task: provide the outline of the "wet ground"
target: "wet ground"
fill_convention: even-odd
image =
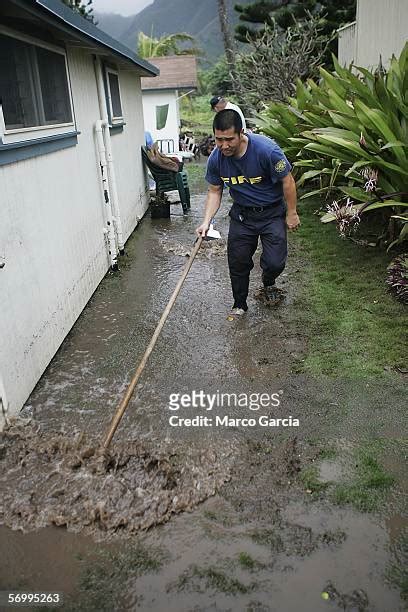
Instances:
[[[406,484],[406,448],[400,440],[406,399],[403,387],[384,380],[317,379],[298,372],[308,344],[308,330],[299,326],[297,291],[307,280],[307,263],[298,251],[295,238],[291,240],[289,265],[279,281],[286,298],[277,309],[269,309],[255,297],[260,284],[259,255],[252,275],[248,313],[240,321],[227,321],[231,298],[224,244],[228,226],[227,201],[216,219],[224,240],[206,246],[196,259],[150,359],[108,453],[99,451],[104,434],[173,290],[195,239],[193,230],[201,218],[204,195],[194,195],[191,214],[183,217],[180,206],[173,206],[171,220],[144,219],[128,243],[119,274],[107,274],[30,397],[19,421],[0,439],[0,543],[0,589],[63,590],[66,610],[136,610],[168,611],[240,610],[289,612],[331,610],[402,611],[401,586],[407,521],[404,517]],[[194,393],[203,406],[181,406],[181,395]],[[184,426],[179,419],[199,416],[201,427]],[[378,467],[371,456],[380,449],[382,460]],[[381,490],[388,487],[385,503]]]

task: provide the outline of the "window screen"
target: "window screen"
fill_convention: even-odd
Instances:
[[[65,59],[63,55],[39,47],[36,49],[37,55],[38,67],[42,96],[45,123],[66,123],[72,120],[67,79],[66,76]]]
[[[33,80],[30,45],[14,39],[0,35],[0,98],[2,102],[4,119],[7,129],[26,127],[31,127],[39,124],[38,108]]]
[[[109,87],[110,91],[111,99],[112,111],[112,115],[114,118],[123,117],[122,111],[120,95],[119,84],[118,76],[114,73],[108,72]]]
[[[6,129],[13,129],[51,124],[67,123],[72,121],[72,117],[65,63],[65,57],[61,54],[0,34],[0,98],[2,102],[3,113]]]

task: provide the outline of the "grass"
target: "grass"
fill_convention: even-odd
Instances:
[[[314,499],[319,498],[323,492],[330,501],[338,505],[350,505],[361,512],[373,512],[379,509],[386,498],[388,491],[396,481],[394,477],[385,471],[380,462],[383,455],[388,450],[388,445],[382,440],[372,440],[366,442],[351,452],[349,458],[350,470],[349,468],[350,477],[338,483],[320,481],[319,465],[306,465],[299,474],[299,480]],[[318,460],[332,459],[339,454],[332,448],[323,448],[318,455]]]
[[[313,465],[304,468],[299,474],[299,478],[305,488],[313,497],[317,497],[323,491],[327,488],[328,484],[319,480],[319,471],[317,467]]]
[[[117,552],[104,552],[95,557],[85,557],[80,559],[84,566],[80,579],[79,587],[75,595],[69,598],[64,607],[67,612],[78,612],[84,610],[102,612],[113,610],[124,593],[123,588],[127,579],[137,577],[145,573],[158,571],[162,565],[164,555],[159,551],[148,549],[138,545],[130,549],[121,550]]]
[[[301,326],[309,331],[308,350],[304,360],[297,366],[297,370],[319,375],[323,374],[336,377],[354,377],[383,376],[388,373],[383,369],[404,366],[406,357],[405,332],[408,320],[405,308],[388,293],[384,282],[386,267],[392,256],[377,248],[365,247],[340,238],[334,224],[323,225],[315,213],[321,203],[315,201],[305,200],[299,204],[302,226],[292,239],[295,248],[308,267],[308,282],[301,288],[295,303],[298,308]]]
[[[408,534],[404,533],[398,540],[394,547],[394,560],[388,568],[386,577],[389,582],[400,590],[402,600],[408,603]]]
[[[328,448],[323,448],[319,451],[318,458],[321,460],[329,460],[334,459],[336,458],[338,454],[337,450],[333,448],[327,447]]]
[[[259,529],[252,532],[251,537],[253,541],[257,544],[270,546],[274,553],[280,553],[285,551],[285,547],[281,536],[277,533],[277,529]]]
[[[191,162],[185,163],[184,168],[188,176],[188,181],[191,194],[202,194],[206,193],[208,186],[207,182],[205,181],[206,165],[206,157],[204,163],[197,163]]]
[[[362,512],[372,512],[378,510],[384,500],[386,492],[394,483],[395,479],[383,469],[378,460],[378,455],[381,451],[374,442],[371,443],[356,450],[354,454],[355,462],[355,469],[354,474],[350,482],[342,483],[335,485],[330,496],[333,502],[339,505],[343,505],[350,504],[356,509]]]
[[[224,572],[211,567],[209,568],[196,568],[195,575],[206,580],[206,588],[212,589],[226,593],[233,594],[239,593],[244,594],[250,592],[253,588],[252,586],[248,586],[229,576]]]
[[[214,567],[203,568],[195,565],[193,565],[184,573],[180,576],[176,584],[172,587],[180,591],[188,587],[199,592],[203,592],[200,583],[204,581],[204,586],[205,590],[212,589],[216,591],[234,595],[239,594],[244,594],[248,593],[254,589],[256,584],[245,585],[237,579],[233,578],[223,571]]]
[[[207,95],[193,97],[187,96],[181,99],[180,112],[183,128],[193,131],[196,138],[200,135],[205,135],[212,134],[212,124],[214,117],[214,113],[210,107],[209,100],[211,96]]]
[[[242,551],[239,555],[238,559],[241,567],[245,569],[251,570],[255,569],[258,565],[258,562],[254,559],[247,553]]]

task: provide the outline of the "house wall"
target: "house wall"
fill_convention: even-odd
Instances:
[[[354,55],[354,64],[371,69],[378,67],[380,55],[384,66],[388,65],[392,55],[399,55],[408,37],[408,0],[358,0],[355,33],[355,43],[353,43],[352,36],[353,25],[339,31],[339,59],[342,64],[348,64],[350,56]]]
[[[357,8],[357,34],[356,43],[357,65],[372,68],[378,66],[380,55],[384,66],[388,65],[392,55],[399,55],[408,37],[408,0],[359,0]]]
[[[80,132],[76,146],[28,159],[0,166],[0,186],[2,218],[0,225],[0,258],[5,264],[0,273],[1,316],[0,321],[0,376],[3,405],[7,405],[9,414],[17,414],[63,340],[110,266],[103,230],[105,226],[104,208],[93,126],[100,115],[92,55],[76,49],[67,52],[77,128]],[[123,230],[127,239],[147,208],[147,192],[139,147],[144,143],[140,78],[132,71],[120,71],[119,76],[125,123],[123,131],[112,135],[112,141]]]
[[[179,122],[177,90],[170,90],[168,91],[143,91],[143,110],[145,125],[145,129],[151,133],[154,141],[166,139],[173,139],[175,150],[178,151],[179,133]],[[156,130],[156,106],[159,106],[169,104],[169,110],[166,124],[164,128],[160,130]]]
[[[356,63],[356,21],[339,29],[338,34],[338,58],[341,65],[344,66],[349,67],[351,63]]]
[[[112,135],[112,144],[121,214],[124,234],[127,239],[147,210],[148,204],[148,189],[146,185],[146,176],[141,157],[141,146],[145,144],[142,96],[140,84],[140,78],[132,71],[119,71],[123,111],[126,124],[121,132]]]

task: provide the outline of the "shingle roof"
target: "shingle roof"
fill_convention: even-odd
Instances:
[[[182,89],[193,89],[197,88],[197,74],[196,57],[188,55],[176,55],[170,56],[148,58],[148,61],[156,66],[160,71],[160,76],[153,78],[142,78],[141,81],[142,90]]]
[[[36,5],[51,14],[66,25],[99,44],[109,49],[114,53],[132,62],[144,71],[148,75],[157,75],[158,71],[153,65],[141,58],[125,46],[118,41],[112,38],[89,21],[82,17],[67,6],[60,0],[34,0]],[[32,2],[26,3],[32,5]]]

